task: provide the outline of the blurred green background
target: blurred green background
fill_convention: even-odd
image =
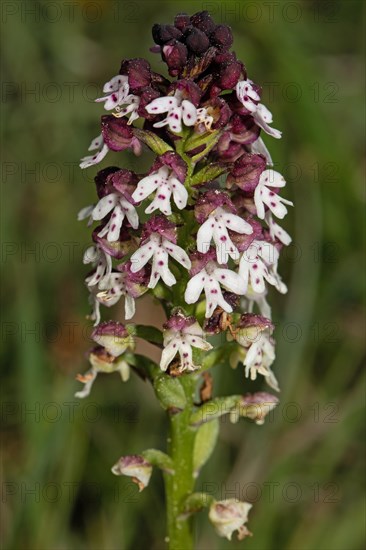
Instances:
[[[171,22],[176,11],[194,12],[209,8],[216,21],[231,24],[235,35],[235,50],[246,65],[251,79],[263,85],[265,103],[274,113],[274,127],[284,130],[282,141],[266,139],[278,169],[288,181],[287,196],[296,202],[285,223],[295,242],[283,255],[280,267],[290,291],[285,297],[270,293],[277,329],[277,358],[274,369],[282,387],[280,406],[262,427],[243,420],[235,426],[223,421],[218,449],[202,473],[197,489],[207,489],[218,498],[241,497],[254,503],[248,526],[255,536],[232,544],[217,538],[203,512],[195,522],[196,546],[199,550],[234,548],[253,550],[359,550],[364,544],[363,399],[362,355],[365,341],[362,305],[362,260],[363,159],[362,45],[364,7],[361,1],[230,2],[94,1],[64,2],[2,1],[2,137],[2,262],[4,268],[2,318],[3,453],[1,530],[4,548],[38,550],[164,548],[165,527],[162,479],[156,471],[148,489],[141,494],[126,480],[114,477],[109,470],[120,455],[136,453],[148,447],[164,448],[165,418],[149,386],[135,377],[123,385],[117,375],[99,375],[88,400],[76,402],[72,395],[81,386],[73,378],[88,367],[83,355],[89,347],[88,305],[83,280],[87,270],[80,259],[89,241],[89,229],[75,220],[78,209],[94,201],[93,168],[81,173],[77,162],[97,134],[101,107],[93,103],[105,81],[118,72],[121,57],[146,56],[158,71],[165,70],[158,56],[149,53],[151,24]],[[265,386],[245,380],[242,369],[215,371],[215,393],[245,392]],[[161,323],[160,310],[145,300],[138,307],[138,320]],[[136,168],[141,161],[127,154],[110,153],[102,166],[113,164]],[[117,307],[109,313],[118,318]]]

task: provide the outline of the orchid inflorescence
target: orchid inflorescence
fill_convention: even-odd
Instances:
[[[180,416],[189,408],[188,423],[194,435],[194,452],[213,438],[219,416],[228,412],[233,422],[243,415],[261,424],[269,410],[274,408],[278,400],[267,392],[214,398],[209,394],[197,404],[196,384],[211,366],[243,363],[245,377],[254,380],[260,373],[271,388],[278,391],[279,386],[271,367],[275,357],[274,327],[267,298],[269,287],[286,294],[287,289],[278,273],[278,262],[281,248],[290,244],[291,238],[275,220],[284,218],[291,202],[278,194],[287,182],[273,167],[272,159],[262,138],[264,133],[278,140],[282,133],[272,126],[272,114],[261,102],[261,88],[248,78],[245,66],[230,49],[233,41],[229,26],[214,23],[208,12],[177,15],[173,25],[154,25],[152,31],[155,44],[150,51],[160,54],[167,66],[170,79],[154,71],[144,58],[123,59],[119,73],[103,85],[104,96],[97,99],[109,113],[101,117],[101,133],[88,148],[95,153],[82,159],[81,168],[97,165],[111,152],[130,150],[138,157],[147,147],[156,157],[144,175],[115,165],[100,170],[95,178],[98,201],[80,211],[78,219],[98,223],[92,234],[93,244],[84,253],[84,262],[93,267],[86,279],[95,327],[91,336],[97,345],[90,353],[90,370],[78,379],[86,385],[77,397],[87,397],[98,372],[119,372],[125,382],[132,371],[145,370],[161,403],[171,416]],[[230,500],[219,502],[203,498],[202,493],[181,494],[180,513],[174,520],[181,523],[195,510],[210,505],[209,516],[219,534],[230,538],[235,529],[242,538],[249,533],[244,525],[251,504]],[[167,316],[163,330],[112,321],[101,322],[100,306],[112,307],[123,297],[125,320],[130,321],[135,316],[135,300],[148,292],[161,302]],[[141,489],[147,485],[153,465],[160,467],[167,477],[174,477],[177,457],[150,449],[138,456],[123,456],[113,469],[113,473],[132,476]],[[133,352],[135,335],[142,337],[161,348],[160,365]],[[192,477],[196,477],[202,465],[193,453]],[[212,405],[217,405],[216,413],[212,415]]]

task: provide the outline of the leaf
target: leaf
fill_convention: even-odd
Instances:
[[[202,424],[198,430],[195,439],[193,455],[193,465],[195,478],[197,477],[200,470],[210,457],[215,447],[219,432],[219,420],[216,418],[215,420]]]
[[[186,398],[183,386],[177,378],[173,378],[165,374],[161,373],[155,377],[154,382],[154,388],[157,396],[161,405],[165,409],[178,409],[183,410],[186,405]]]
[[[192,176],[190,181],[191,185],[197,185],[205,182],[214,180],[221,175],[229,170],[230,166],[219,163],[212,163],[202,169]]]
[[[188,154],[193,162],[197,162],[203,158],[214,147],[218,141],[221,134],[221,130],[215,130],[209,133],[199,134],[193,134],[185,143],[185,153]]]
[[[133,335],[158,346],[161,347],[163,346],[163,336],[161,331],[157,328],[152,326],[144,325],[134,325],[133,329]]]
[[[174,474],[173,462],[170,456],[163,452],[159,450],[155,449],[147,449],[141,453],[144,459],[154,466],[159,468],[163,471],[170,474]]]
[[[147,130],[142,130],[138,128],[134,128],[134,132],[135,136],[149,147],[152,151],[158,155],[161,155],[169,151],[173,151],[173,148],[169,145],[163,140],[151,131]]]

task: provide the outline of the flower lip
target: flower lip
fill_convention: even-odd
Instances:
[[[219,207],[224,206],[228,211],[232,213],[236,213],[236,209],[230,198],[228,194],[222,191],[218,190],[209,190],[202,195],[197,201],[195,207],[195,215],[197,222],[201,224],[207,220],[211,213]]]

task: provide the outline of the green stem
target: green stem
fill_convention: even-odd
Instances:
[[[193,471],[193,449],[196,432],[189,424],[193,406],[196,377],[193,375],[185,375],[180,378],[182,384],[184,388],[187,400],[187,404],[184,410],[176,414],[169,414],[170,426],[170,431],[168,439],[168,451],[173,462],[174,474],[164,474],[165,483],[167,514],[168,542],[170,550],[191,550],[193,546],[191,523],[191,519],[187,518],[183,519],[179,517],[183,510],[183,506],[186,499],[193,491],[195,482]]]

